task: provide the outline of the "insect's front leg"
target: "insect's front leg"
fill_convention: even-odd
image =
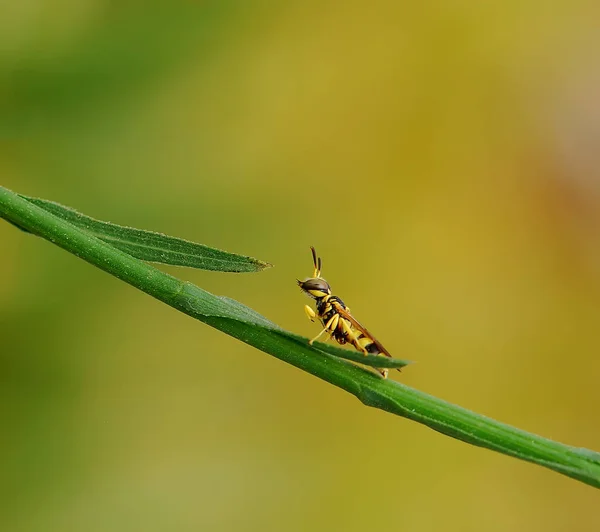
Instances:
[[[328,321],[325,325],[324,329],[314,338],[309,341],[309,344],[312,345],[314,341],[316,341],[320,336],[326,332],[330,335],[336,330],[339,320],[339,315],[335,313]]]
[[[314,311],[310,306],[306,305],[305,304],[304,309],[305,313],[310,321],[313,322],[314,322],[316,317],[316,313]]]

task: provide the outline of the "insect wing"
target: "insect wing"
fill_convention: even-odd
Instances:
[[[342,318],[346,319],[358,330],[363,333],[363,335],[371,339],[375,346],[379,349],[380,353],[391,358],[392,356],[374,336],[344,308],[340,305],[338,303],[334,303],[334,307],[337,313],[339,313]]]

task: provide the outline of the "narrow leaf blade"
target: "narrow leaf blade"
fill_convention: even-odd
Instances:
[[[240,273],[247,272],[258,272],[273,265],[254,258],[224,251],[182,239],[155,232],[132,228],[98,220],[83,214],[73,209],[54,202],[38,198],[33,198],[21,195],[22,198],[34,204],[126,253],[138,259],[151,262],[215,271]]]
[[[382,368],[399,369],[413,363],[414,362],[410,361],[379,355],[364,355],[358,352],[348,349],[340,348],[336,346],[320,342],[316,342],[313,347],[322,352],[360,364],[376,368]]]

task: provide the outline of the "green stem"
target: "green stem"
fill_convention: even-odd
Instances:
[[[442,433],[463,441],[535,463],[596,487],[600,487],[600,453],[570,446],[529,433],[480,415],[391,380],[384,380],[351,364],[316,350],[236,302],[215,296],[191,284],[180,280],[136,259],[35,205],[7,189],[0,187],[0,216],[8,221],[57,245],[105,271],[173,307],[193,317],[353,394],[366,405],[374,407],[414,420]]]

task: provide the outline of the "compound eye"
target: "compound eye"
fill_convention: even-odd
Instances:
[[[311,278],[301,283],[302,289],[309,292],[322,292],[326,294],[330,293],[330,287],[328,283],[324,279],[316,278]]]

